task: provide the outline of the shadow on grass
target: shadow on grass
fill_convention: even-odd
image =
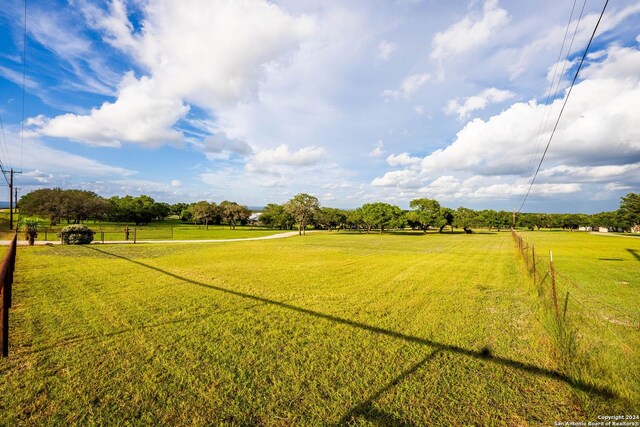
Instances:
[[[100,249],[94,247],[82,246],[87,250],[95,251],[139,265],[184,282],[251,300],[269,304],[278,307],[366,331],[418,344],[429,346],[436,352],[451,352],[487,362],[520,370],[529,373],[563,382],[577,390],[608,399],[619,398],[612,390],[585,382],[553,370],[494,355],[485,348],[479,351],[464,348],[390,330],[331,315],[282,302],[198,281],[184,277],[145,263]],[[412,370],[407,375],[419,368],[419,366]],[[388,387],[393,387],[393,380]]]
[[[626,250],[632,255],[636,258],[637,261],[640,261],[640,252],[636,250],[628,248]]]
[[[363,418],[368,421],[373,422],[377,425],[387,425],[407,427],[413,426],[414,424],[404,421],[395,415],[389,413],[376,408],[373,405],[375,401],[398,384],[421,368],[439,352],[436,350],[394,378],[367,399],[354,407],[342,417],[336,425],[338,426],[347,425],[353,423],[359,418]]]

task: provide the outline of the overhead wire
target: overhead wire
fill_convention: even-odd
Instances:
[[[527,169],[527,177],[531,177],[533,170],[534,161],[539,152],[542,136],[547,128],[551,114],[552,106],[549,102],[556,99],[564,73],[566,66],[569,61],[569,55],[571,55],[571,49],[580,25],[586,4],[587,0],[582,1],[582,8],[578,17],[565,58],[565,60],[562,64],[562,69],[558,76],[558,80],[554,90],[553,88],[560,63],[560,59],[564,50],[564,45],[567,40],[567,36],[577,1],[578,0],[574,0],[569,19],[565,28],[564,35],[553,71],[553,76],[549,84],[549,90],[544,105],[542,115],[536,136],[536,141],[533,148]]]
[[[529,195],[548,151],[551,142],[554,136],[561,118],[571,94],[576,81],[583,64],[596,33],[605,11],[610,0],[606,0],[587,45],[582,56],[574,77],[568,90],[554,126],[548,141],[535,173],[532,179],[526,194],[517,212],[520,213]]]
[[[551,97],[551,94],[559,65],[563,52],[569,29],[573,16],[577,0],[574,0],[572,8],[562,41],[561,47],[556,60],[554,68],[553,75],[548,87],[546,99],[540,120],[538,129],[527,169],[527,178],[531,175],[535,157],[537,154],[542,133],[542,126],[544,122],[546,127],[545,117],[547,114],[547,110],[550,110],[549,101]],[[568,54],[571,52],[569,47]]]
[[[20,152],[20,171],[22,171],[23,162],[24,142],[24,132],[25,110],[25,104],[26,70],[26,58],[27,36],[27,0],[24,0],[24,19],[23,24],[24,28],[23,35],[23,58],[22,87],[22,107],[21,128],[21,132],[20,139],[21,143]]]
[[[0,117],[0,127],[2,134],[2,143],[0,143],[0,148],[2,151],[2,156],[6,156],[5,155],[4,149],[5,151],[7,145],[5,132],[4,129],[3,122],[1,116]],[[6,175],[6,170],[1,159],[0,160],[0,170],[1,170],[4,177],[7,182],[7,185],[9,185],[9,180]],[[8,154],[6,158],[8,162]]]

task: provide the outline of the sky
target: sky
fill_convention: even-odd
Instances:
[[[519,210],[548,141],[550,145],[522,212],[596,212],[618,209],[621,196],[640,189],[640,1],[618,0],[609,4],[555,131],[551,134],[605,0],[480,1],[394,0],[156,0],[152,1],[28,0],[25,51],[24,0],[5,0],[0,11],[0,115],[3,125],[0,146],[2,167],[15,169],[20,195],[38,188],[58,187],[91,190],[105,197],[146,194],[166,203],[233,200],[252,207],[285,202],[300,191],[317,196],[322,206],[353,208],[378,200],[407,208],[411,199],[426,197],[452,208]],[[0,197],[8,200],[7,186]]]

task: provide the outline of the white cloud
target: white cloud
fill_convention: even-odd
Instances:
[[[396,90],[384,90],[381,95],[386,98],[392,98],[396,99],[400,98],[409,99],[417,92],[422,85],[428,81],[431,77],[429,74],[425,73],[423,74],[417,74],[411,75],[405,78],[402,83],[400,89]]]
[[[106,39],[129,55],[148,71],[148,75],[137,78],[130,73],[121,80],[116,102],[107,102],[87,115],[68,114],[45,120],[40,132],[47,136],[66,137],[93,145],[117,146],[122,142],[130,142],[150,146],[179,142],[183,136],[172,127],[188,113],[188,103],[194,103],[211,112],[255,94],[266,66],[291,54],[314,31],[314,21],[306,16],[293,17],[275,5],[262,0],[222,1],[192,0],[187,3],[165,0],[144,4],[143,32],[132,36],[122,2],[112,3],[108,16],[85,8],[86,15],[97,17],[92,23],[104,31]]]
[[[587,65],[584,74],[585,80],[575,85],[532,192],[540,196],[581,192],[584,185],[603,184],[612,180],[623,186],[640,181],[640,131],[636,124],[640,118],[640,49],[614,46],[607,50],[605,57]],[[402,188],[414,188],[419,184],[424,192],[436,193],[444,197],[460,198],[465,196],[477,198],[518,196],[526,193],[530,181],[529,170],[533,159],[535,167],[541,156],[541,150],[532,158],[534,145],[545,106],[532,101],[526,103],[516,103],[504,111],[486,120],[475,119],[467,123],[448,147],[433,151],[416,166],[414,158],[406,153],[389,157],[391,166],[405,166],[403,170],[389,172],[373,180],[372,185]],[[465,108],[472,109],[474,104],[466,102],[451,111],[462,114]],[[551,133],[551,124],[543,133],[540,139],[545,145]],[[485,99],[509,98],[510,94],[497,92]],[[564,100],[556,99],[549,108],[556,113]]]
[[[469,14],[443,32],[439,32],[433,37],[432,46],[431,58],[440,59],[447,56],[461,54],[486,43],[497,30],[505,25],[510,19],[507,11],[500,7],[497,0],[485,0],[481,14],[474,12]]]
[[[374,179],[371,184],[375,187],[392,187],[415,188],[419,188],[423,183],[418,171],[407,169],[405,170],[386,172],[383,177],[379,177]]]
[[[378,140],[374,149],[369,152],[369,157],[378,158],[378,157],[382,157],[386,152],[386,150],[384,150],[384,143],[382,140]]]
[[[381,60],[386,61],[388,60],[395,49],[395,45],[392,43],[385,41],[387,40],[383,40],[378,44],[377,49],[377,58]]]
[[[460,99],[450,100],[444,110],[446,114],[457,114],[458,118],[461,120],[468,118],[470,113],[476,110],[481,110],[491,103],[498,103],[514,97],[514,93],[508,90],[502,90],[492,87],[485,90],[476,95],[466,98],[462,102]]]
[[[295,151],[291,151],[287,145],[283,144],[273,149],[265,149],[257,152],[253,158],[247,163],[246,168],[249,172],[268,173],[278,173],[278,166],[290,166],[294,167],[314,165],[325,158],[325,149],[318,147],[305,147]]]
[[[182,186],[182,185],[181,181],[176,179],[177,180],[172,180],[170,183],[171,187],[176,188],[178,188]]]
[[[207,153],[217,153],[230,152],[244,155],[248,155],[252,153],[252,149],[246,141],[230,139],[224,132],[220,131],[214,135],[205,139],[203,150]]]
[[[118,93],[118,99],[113,103],[105,102],[100,108],[92,109],[90,115],[78,115],[70,113],[52,118],[42,118],[38,121],[32,120],[28,123],[39,126],[38,132],[44,135],[70,139],[91,145],[119,147],[122,141],[131,142],[153,147],[160,146],[168,143],[179,144],[182,140],[182,134],[172,129],[173,124],[186,115],[189,109],[179,98],[172,96],[162,96],[164,89],[158,85],[158,81],[147,77],[136,79],[132,73],[127,73],[121,83]]]
[[[414,110],[417,114],[422,115],[425,113],[425,110],[423,106],[422,105],[418,105],[414,107]]]
[[[422,159],[418,157],[411,156],[407,153],[402,153],[398,155],[389,155],[386,160],[389,165],[393,167],[402,166],[417,165],[421,163]]]

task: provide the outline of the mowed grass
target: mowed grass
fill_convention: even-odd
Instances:
[[[557,282],[557,292],[561,310],[568,292],[567,318],[571,327],[575,329],[578,347],[574,367],[581,377],[609,383],[622,395],[636,402],[640,402],[640,237],[632,237],[609,234],[592,234],[581,232],[527,232],[522,235],[535,244],[536,252],[541,256],[540,269],[548,269],[550,249],[553,253],[554,264],[558,273]],[[550,281],[546,280],[545,286],[550,287]]]
[[[526,278],[509,233],[477,235],[358,235],[333,232],[270,241],[209,244],[70,246],[19,248],[11,328],[11,358],[0,361],[0,410],[3,424],[258,425],[544,425],[638,409],[636,402],[617,396],[609,382],[589,383],[566,376],[558,365],[549,335],[542,325],[537,292]]]

